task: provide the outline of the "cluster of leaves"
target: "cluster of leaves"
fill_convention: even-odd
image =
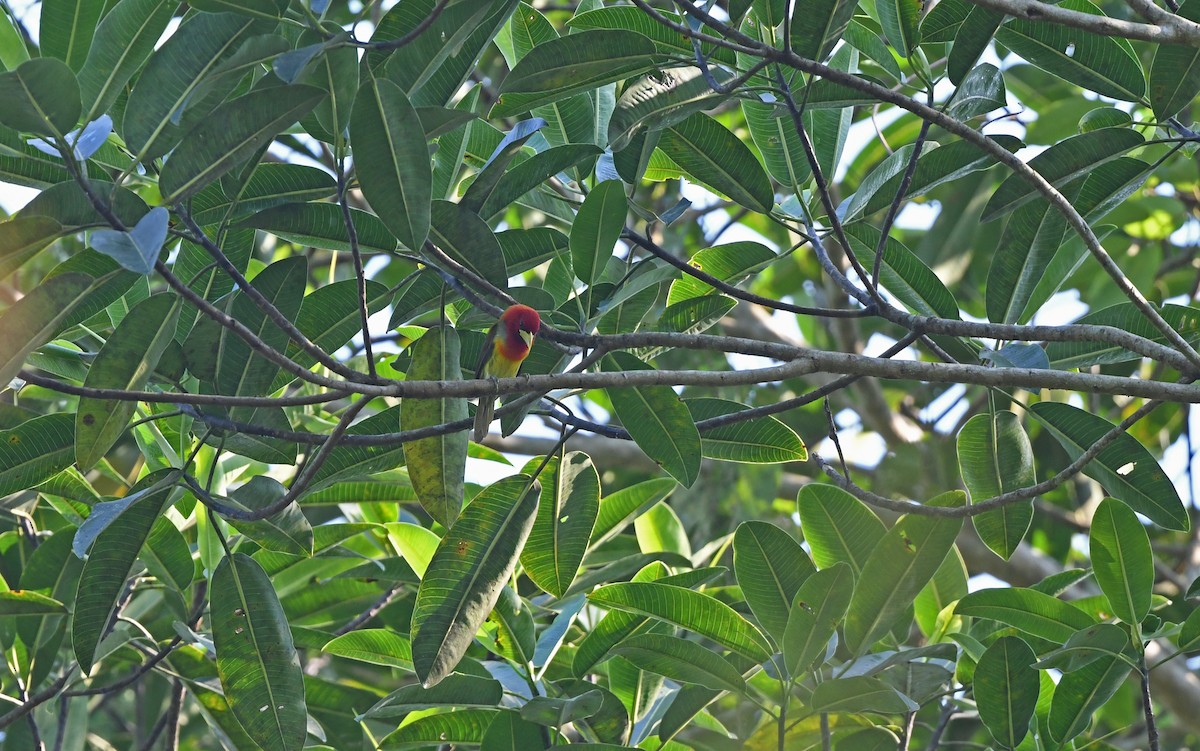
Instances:
[[[1195,48],[1143,43],[949,0],[924,13],[917,0],[733,1],[720,5],[585,1],[553,11],[515,0],[403,0],[389,7],[312,0],[42,1],[38,44],[0,8],[0,180],[37,191],[0,229],[0,381],[11,398],[0,405],[0,607],[4,748],[84,748],[90,735],[116,747],[238,749],[481,747],[485,751],[576,745],[586,749],[895,749],[957,741],[1025,751],[1103,747],[1102,735],[1144,722],[1153,746],[1162,701],[1150,687],[1200,641],[1187,568],[1175,571],[1150,538],[1189,550],[1190,514],[1155,456],[1187,419],[1127,396],[1139,383],[1184,388],[1200,376],[1200,314],[1187,304],[1149,306],[1143,297],[1194,296],[1193,249],[1175,249],[1170,236],[1197,209],[1190,113],[1200,80]],[[560,428],[559,439],[469,444],[470,396],[488,398],[502,385],[470,380],[488,327],[511,301],[536,307],[545,325],[501,414],[505,438],[533,414]],[[885,437],[893,456],[861,467],[862,442],[822,484],[804,443],[838,430],[820,399],[843,397],[859,423]],[[1060,335],[1026,325],[1074,288],[1091,311]],[[920,347],[919,370],[857,354],[862,339],[879,333]],[[1013,96],[1038,117],[1019,138],[984,120]],[[941,207],[930,227],[896,230],[893,220],[906,199]],[[509,464],[495,446],[534,456],[519,472],[486,484],[484,468]],[[748,306],[799,316],[804,349]],[[1011,567],[1033,544],[1059,569],[1034,576]],[[893,120],[859,149],[850,135],[882,106]],[[1177,746],[1196,732],[1197,712],[1158,723]],[[968,592],[968,576],[987,569],[1017,586]],[[780,359],[780,368],[738,369],[729,353]],[[566,438],[583,429],[610,439],[571,451]],[[1028,391],[1052,377],[1083,395]],[[1065,0],[1061,8],[1104,20],[1087,0]],[[963,417],[948,431],[939,416],[947,403]],[[1026,162],[1012,156],[1028,144],[1047,147]],[[869,504],[908,512],[885,521]]]

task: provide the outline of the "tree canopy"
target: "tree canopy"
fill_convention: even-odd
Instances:
[[[0,7],[0,206],[0,451],[0,730],[4,749],[508,749],[784,750],[1181,748],[1200,740],[1200,683],[1187,658],[1200,649],[1200,589],[1190,404],[1200,401],[1200,135],[1192,129],[1200,78],[1200,0],[935,0],[367,0],[45,0]],[[537,310],[541,326],[517,377],[481,377],[490,328],[515,303]],[[469,440],[477,401],[498,400],[494,429],[481,444]]]

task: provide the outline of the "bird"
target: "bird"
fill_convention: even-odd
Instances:
[[[530,351],[541,324],[540,317],[537,311],[527,305],[515,304],[506,309],[489,331],[481,352],[475,377],[496,379],[514,377]],[[495,401],[493,397],[481,396],[478,403],[474,425],[474,442],[481,442],[488,433],[495,410]]]

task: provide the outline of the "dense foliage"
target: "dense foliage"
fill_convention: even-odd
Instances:
[[[0,10],[0,198],[15,211],[0,224],[0,716],[3,749],[536,749],[569,744],[591,749],[1178,749],[1200,738],[1200,682],[1185,657],[1200,644],[1189,403],[1200,401],[1200,186],[1191,121],[1200,84],[1200,0],[1062,0],[731,0],[713,1],[323,0],[48,0]],[[542,328],[517,378],[476,378],[486,331],[516,301],[539,310]],[[482,445],[468,441],[474,400],[500,398],[499,421]]]

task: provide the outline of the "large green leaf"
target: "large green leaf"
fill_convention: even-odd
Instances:
[[[166,153],[182,135],[177,124],[179,115],[197,94],[202,94],[201,85],[224,61],[233,56],[247,39],[268,30],[270,23],[234,14],[216,14],[200,13],[187,20],[149,58],[129,96],[120,132],[131,149],[145,158],[152,158]]]
[[[1007,410],[991,414],[975,415],[964,425],[957,439],[959,468],[973,504],[1009,491],[1033,485],[1036,481],[1032,446],[1016,415]],[[1010,558],[1027,531],[1032,520],[1033,509],[1032,500],[1015,503],[971,518],[980,537],[991,550],[1005,559]]]
[[[1039,695],[1039,682],[1037,670],[1031,667],[1037,656],[1025,641],[1015,636],[1004,636],[993,643],[979,660],[974,673],[974,691],[981,720],[999,744],[1006,748],[1015,748],[1027,735]]]
[[[619,29],[633,31],[652,39],[661,53],[693,57],[694,53],[690,41],[658,22],[640,9],[633,6],[593,7],[577,14],[567,21],[567,25],[573,32],[594,29]],[[729,64],[736,62],[731,50],[706,44],[701,47],[707,59]],[[660,9],[661,15],[678,23],[686,22],[677,14]]]
[[[1098,480],[1112,496],[1128,504],[1133,510],[1146,516],[1155,523],[1168,529],[1185,530],[1190,529],[1190,519],[1172,482],[1146,448],[1130,435],[1123,433],[1084,468],[1083,472]],[[1030,407],[1030,414],[1054,436],[1073,460],[1115,426],[1102,417],[1064,403],[1040,402]]]
[[[249,736],[263,748],[296,751],[303,747],[307,732],[307,712],[302,671],[287,619],[269,577],[255,560],[240,553],[223,558],[212,576],[210,588],[213,638],[216,648],[216,660],[222,688],[232,711]]]
[[[147,476],[130,490],[130,497],[143,490],[151,490],[120,510],[118,514],[96,537],[80,576],[71,628],[74,653],[83,671],[90,672],[99,643],[106,633],[109,622],[133,565],[171,493],[173,486],[169,484],[153,489],[170,471],[163,471]]]
[[[915,712],[920,706],[893,687],[879,678],[868,676],[854,676],[843,678],[836,678],[821,682],[813,692],[811,700],[812,711],[831,714],[840,713],[871,712],[886,714],[898,714]]]
[[[686,407],[670,386],[645,386],[634,388],[614,388],[606,390],[617,416],[641,449],[650,457],[684,485],[689,487],[698,479],[702,452],[700,437]],[[634,370],[652,370],[650,366],[628,353],[617,352],[605,357],[602,364],[605,371],[620,372]]]
[[[1149,96],[1155,115],[1161,120],[1171,117],[1192,103],[1200,92],[1200,50],[1193,46],[1160,44],[1156,49],[1149,76]],[[1179,16],[1193,22],[1200,22],[1200,3],[1195,0],[1187,0],[1180,3],[1176,12]]]
[[[271,87],[255,91],[224,104],[209,114],[200,125],[193,129],[174,151],[161,172],[159,185],[165,202],[172,203],[195,193],[244,161],[269,143],[280,133],[308,113],[326,94],[318,88],[302,85]]]
[[[339,446],[330,452],[325,463],[315,474],[308,490],[312,493],[349,479],[359,479],[404,465],[404,444],[377,446]],[[347,435],[380,435],[400,431],[400,406],[389,408],[356,423],[347,430]]]
[[[481,744],[490,726],[498,715],[497,710],[470,708],[425,716],[404,725],[382,739],[377,747],[382,751],[395,751],[401,749],[433,748],[446,743],[455,747],[473,747]]]
[[[437,200],[432,205],[430,240],[449,256],[487,281],[501,289],[506,288],[509,275],[505,265],[503,252],[495,235],[485,221],[476,214],[458,204],[447,201]]]
[[[623,186],[620,181],[610,180],[601,183],[586,197],[571,228],[569,244],[572,264],[576,275],[586,286],[591,287],[601,275],[613,254],[616,243],[624,227],[628,208]]]
[[[800,56],[822,62],[827,58],[844,34],[854,14],[857,4],[851,0],[818,0],[818,2],[799,4],[794,5],[791,27],[791,41],[793,51]]]
[[[412,642],[414,669],[425,687],[436,685],[452,671],[473,641],[476,632],[496,604],[503,586],[511,576],[534,520],[540,487],[526,475],[517,475],[492,484],[466,506],[454,528],[446,534],[435,553],[418,591],[412,617]]]
[[[974,69],[980,57],[992,42],[993,36],[1006,17],[1003,13],[988,7],[979,6],[972,9],[964,20],[955,37],[947,63],[947,74],[951,81],[957,85],[961,84],[969,73]]]
[[[87,113],[83,119],[88,122],[108,111],[120,92],[153,51],[154,45],[161,36],[172,16],[173,6],[165,0],[120,0],[104,17],[97,28],[84,65],[78,71],[83,106]]]
[[[845,615],[854,589],[854,576],[852,567],[843,561],[809,575],[790,603],[790,611],[782,641],[782,649],[788,668],[793,675],[801,675],[819,658],[826,654],[827,646]]]
[[[0,387],[5,387],[17,375],[29,353],[52,338],[85,295],[94,286],[94,278],[82,273],[65,273],[47,279],[0,314]]]
[[[43,216],[32,215],[15,217],[0,224],[0,278],[6,277],[48,245],[64,234],[64,229],[56,220]]]
[[[690,265],[720,280],[731,283],[737,283],[758,269],[764,267],[778,258],[774,252],[760,243],[749,241],[741,241],[704,248],[693,255],[689,261]],[[705,282],[690,275],[685,275],[672,282],[667,299],[668,306],[687,299],[714,294],[718,291]]]
[[[152,296],[132,308],[100,350],[88,371],[84,386],[90,388],[140,390],[152,374],[168,344],[173,341],[180,308],[176,296],[161,294]],[[76,462],[83,471],[90,469],[111,447],[124,431],[137,406],[133,401],[105,400],[84,396],[79,403],[76,419]]]
[[[932,577],[952,547],[962,524],[962,519],[909,514],[902,517],[877,543],[864,564],[851,600],[844,629],[847,648],[856,654],[862,654],[877,640],[890,630],[899,616],[906,610],[916,595]],[[928,505],[957,506],[965,503],[965,494],[960,491],[951,491],[930,501]]]
[[[955,609],[956,614],[991,619],[1018,629],[1031,635],[1063,643],[1077,631],[1094,625],[1093,619],[1082,610],[1068,603],[1033,589],[1015,588],[994,588],[975,591],[961,599]]]
[[[608,140],[613,151],[620,151],[630,144],[635,136],[646,130],[657,131],[680,122],[694,112],[712,109],[729,96],[714,90],[697,67],[667,69],[651,74],[627,86],[616,103],[608,128]],[[733,76],[719,68],[709,73],[719,85],[727,84]]]
[[[743,421],[738,423],[705,429],[701,437],[702,452],[707,457],[725,461],[755,464],[772,464],[807,460],[808,452],[798,435],[789,427],[774,417],[768,416]],[[697,398],[684,401],[695,422],[744,411],[750,408],[737,402],[713,398]]]
[[[526,574],[541,588],[556,597],[562,597],[573,581],[583,559],[598,513],[600,490],[600,479],[590,458],[582,452],[569,452],[563,458],[553,457],[542,470],[542,491],[537,515],[527,543],[521,555],[521,562]],[[532,474],[541,459],[534,459],[524,470]]]
[[[813,558],[819,568],[826,569],[841,561],[850,564],[856,578],[860,576],[872,552],[888,531],[883,522],[864,504],[842,489],[829,485],[812,483],[803,487],[798,494],[797,506],[804,538],[809,544]]]
[[[347,252],[351,250],[348,232],[340,206],[330,203],[293,203],[289,202],[267,208],[238,222],[236,226],[261,229],[299,245]],[[393,253],[398,241],[380,218],[368,212],[350,208],[360,251],[364,253]]]
[[[454,525],[463,504],[468,436],[466,430],[404,443],[405,460],[412,485],[423,508],[440,523],[448,528]],[[415,380],[451,381],[462,380],[459,333],[450,326],[432,327],[412,345],[412,362],[406,377]],[[402,430],[417,429],[466,419],[468,414],[466,399],[460,398],[417,399],[409,397],[401,400],[400,417]]]
[[[418,685],[406,685],[386,696],[362,715],[367,718],[400,717],[414,711],[439,707],[494,707],[500,704],[503,697],[502,685],[494,679],[457,673],[448,676],[436,686],[428,688]],[[330,645],[354,634],[350,633],[334,640]],[[400,635],[390,634],[399,640]]]
[[[1046,71],[1101,95],[1127,101],[1139,101],[1145,93],[1145,75],[1137,57],[1128,41],[1042,21],[1012,18],[997,31],[996,39],[1023,58]],[[1067,10],[1101,16],[1105,15],[1088,0],[1065,0],[1059,6]]]
[[[35,417],[0,433],[0,498],[39,485],[71,465],[74,459],[74,415],[66,412]]]
[[[322,651],[337,656],[372,664],[398,668],[412,672],[412,661],[411,644],[406,636],[385,628],[383,629],[361,629],[344,634],[331,640],[323,647]]]
[[[432,175],[427,147],[423,139],[412,136],[423,131],[418,115],[402,88],[385,79],[368,78],[362,85],[356,97],[350,121],[350,135],[355,146],[356,170],[364,195],[391,232],[410,250],[419,250],[429,233],[432,192]]]
[[[880,278],[885,288],[916,314],[956,319],[960,318],[958,303],[936,274],[921,259],[898,240],[889,236],[886,243],[880,270]],[[866,223],[861,222],[846,226],[845,231],[855,253],[866,267],[872,267],[880,234],[876,228]]]
[[[1073,672],[1065,674],[1054,689],[1047,725],[1050,738],[1062,744],[1083,732],[1091,722],[1092,716],[1100,707],[1104,706],[1129,675],[1130,665],[1119,656],[1101,658]]]
[[[746,687],[741,672],[722,656],[694,642],[672,636],[645,633],[629,637],[616,646],[613,653],[627,659],[640,669],[655,673],[682,683],[698,685],[718,691],[744,692]]]
[[[314,541],[312,527],[296,502],[292,501],[280,511],[263,519],[251,521],[235,520],[231,522],[237,530],[256,542],[262,549],[297,555],[312,556]],[[250,511],[257,511],[281,500],[287,494],[287,489],[275,479],[262,475],[250,477],[249,481],[232,492],[230,498],[233,504]]]
[[[986,283],[985,301],[989,320],[1001,323],[1015,323],[1028,317],[1026,313],[1038,288],[1043,282],[1047,270],[1062,246],[1063,237],[1067,230],[1066,220],[1048,201],[1040,199],[1017,208],[1011,215],[992,260]]]
[[[920,42],[920,26],[922,3],[917,0],[881,0],[876,6],[882,28],[889,41],[899,54],[904,57],[910,57],[916,50]]]
[[[1094,514],[1089,534],[1090,552],[1095,578],[1108,600],[1114,615],[1127,624],[1139,624],[1149,612],[1155,576],[1153,556],[1147,533],[1137,516],[1127,505],[1110,498],[1101,502]]]
[[[14,70],[0,74],[0,100],[6,103],[0,111],[0,123],[14,129],[47,136],[64,135],[76,125],[81,113],[79,86],[74,74],[66,64],[54,58],[34,58],[23,63]]]
[[[601,501],[589,544],[594,547],[618,534],[640,514],[664,499],[678,486],[672,478],[655,478],[638,483],[622,489],[605,497]]]
[[[747,521],[740,524],[734,535],[734,571],[747,603],[763,628],[778,643],[782,642],[793,600],[804,582],[816,569],[802,547],[786,532],[774,525],[759,521]]]
[[[620,610],[658,619],[704,636],[737,653],[758,662],[766,660],[772,651],[766,637],[746,619],[724,603],[708,595],[683,588],[656,582],[627,582],[607,585],[592,592],[587,598],[595,604],[613,610]]]
[[[747,146],[724,126],[714,119],[702,113],[694,113],[686,119],[664,130],[659,140],[659,148],[694,179],[750,210],[765,213],[769,212],[774,202],[770,181],[761,165]]]
[[[65,62],[76,72],[83,67],[93,40],[93,36],[105,5],[89,0],[43,0],[41,5],[39,45],[42,56],[56,58]]]
[[[535,47],[510,71],[501,84],[497,101],[490,114],[494,118],[516,115],[535,107],[551,103],[583,91],[587,91],[615,81],[648,72],[665,59],[651,39],[638,33],[622,29],[590,29],[545,42]]]

